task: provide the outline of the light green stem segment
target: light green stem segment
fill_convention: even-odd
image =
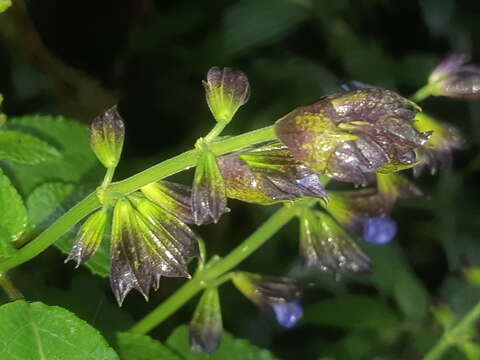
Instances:
[[[25,246],[20,249],[11,257],[0,262],[0,274],[31,259],[43,251],[51,245],[61,236],[82,219],[100,206],[100,203],[95,193],[92,193],[72,208],[33,240]],[[162,162],[145,170],[144,171],[122,181],[114,183],[108,186],[108,190],[128,194],[148,184],[159,180],[194,166],[201,151],[195,149],[186,152]],[[239,150],[260,142],[277,139],[272,125],[264,128],[233,137],[224,138],[209,145],[209,149],[216,155],[221,155]]]
[[[435,93],[435,91],[436,83],[429,83],[422,87],[416,92],[411,96],[411,100],[415,102],[420,102],[427,98]]]
[[[1,274],[0,272],[0,286],[11,300],[14,300],[23,299],[23,295],[22,294],[14,285],[11,281],[6,274]]]
[[[193,279],[187,282],[165,301],[130,329],[130,331],[141,334],[147,333],[176,311],[189,300],[212,282],[235,267],[250,255],[269,239],[295,216],[295,210],[291,207],[283,206],[254,232],[238,246],[224,258],[216,262],[210,267],[205,267],[204,270],[196,274]]]
[[[431,349],[425,356],[422,360],[434,360],[441,359],[441,357],[448,348],[453,345],[461,341],[465,340],[465,337],[474,324],[474,323],[480,316],[480,302],[478,302],[456,325],[444,333],[440,339]]]

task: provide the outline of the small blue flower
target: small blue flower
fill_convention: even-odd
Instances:
[[[383,215],[375,217],[367,218],[363,220],[363,239],[368,242],[376,244],[383,244],[389,242],[393,239],[397,232],[397,226],[394,220],[393,220],[388,216]]]
[[[299,302],[295,301],[289,302],[282,302],[272,303],[271,306],[275,314],[277,320],[279,324],[283,327],[287,328],[291,328],[295,326],[298,321],[303,315],[303,310]]]

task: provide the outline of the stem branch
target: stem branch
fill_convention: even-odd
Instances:
[[[92,193],[59,218],[49,227],[45,230],[33,240],[16,252],[15,255],[0,262],[0,272],[4,272],[29,260],[39,254],[51,245],[61,236],[83,218],[99,207],[100,203],[95,193]],[[112,183],[107,189],[113,191],[120,192],[126,194],[130,193],[150,183],[155,182],[164,178],[194,166],[200,153],[200,150],[191,150],[164,161],[120,182]],[[209,145],[210,150],[216,155],[222,155],[228,153],[233,152],[257,143],[266,141],[276,139],[273,126],[263,128],[233,137],[224,138]]]
[[[426,360],[434,360],[439,359],[448,348],[454,344],[459,340],[461,340],[462,336],[466,334],[473,325],[476,320],[480,317],[480,302],[478,302],[456,325],[444,333],[440,339],[430,350],[423,359]]]

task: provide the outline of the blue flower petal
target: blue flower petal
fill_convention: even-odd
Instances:
[[[389,242],[393,239],[397,232],[397,226],[394,220],[387,216],[384,215],[380,216],[364,219],[363,222],[364,227],[363,230],[363,239],[368,242],[376,244],[383,244]]]
[[[276,318],[278,322],[282,327],[289,328],[295,326],[298,321],[303,315],[303,310],[300,304],[296,300],[291,302],[281,303],[275,303],[271,304],[273,310],[275,314]]]

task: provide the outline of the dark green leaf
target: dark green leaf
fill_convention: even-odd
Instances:
[[[56,219],[66,211],[77,201],[87,193],[77,188],[71,183],[53,182],[43,184],[35,188],[29,196],[27,200],[27,204],[30,221],[31,236],[37,235]],[[110,262],[109,242],[104,239],[96,253],[85,265],[94,273],[104,277],[108,276],[109,272]],[[54,244],[62,251],[67,254],[70,253],[76,233],[75,229],[72,229]]]
[[[61,154],[52,146],[36,137],[29,134],[17,131],[5,130],[0,132],[0,159],[4,159],[27,165],[35,165],[44,162],[57,160],[61,159]]]
[[[181,360],[181,358],[174,353],[160,342],[155,340],[148,336],[139,334],[125,332],[125,333],[117,333],[117,345],[121,360],[150,360],[154,359],[169,360]]]
[[[244,0],[235,3],[227,12],[225,17],[224,32],[224,43],[227,52],[233,54],[248,50],[270,42],[279,41],[306,18],[308,14],[306,8],[299,4],[286,0],[265,0],[261,1],[253,0]]]
[[[57,360],[61,359],[76,360],[119,360],[118,356],[109,346],[98,331],[63,308],[48,306],[39,302],[29,303],[22,300],[3,305],[0,309],[0,347],[2,360]]]
[[[3,243],[0,247],[0,256],[2,249],[7,249],[9,245],[4,244],[17,240],[23,233],[27,224],[27,213],[22,199],[15,188],[13,186],[8,177],[0,170],[0,242]]]
[[[355,328],[363,328],[382,329],[393,328],[399,324],[399,320],[398,316],[382,299],[359,295],[345,295],[347,296],[338,297],[321,301],[308,307],[305,312],[302,322],[304,323],[336,327],[348,329]]]
[[[277,358],[267,350],[259,348],[244,339],[237,339],[225,332],[224,333],[220,347],[211,355],[206,354],[192,353],[190,349],[188,332],[189,332],[188,326],[184,325],[176,329],[167,340],[166,344],[173,350],[187,360],[226,360],[272,360]]]
[[[33,168],[27,165],[8,162],[4,165],[15,177],[15,183],[21,194],[27,195],[36,187],[46,182],[58,181],[78,183],[81,179],[82,184],[92,190],[99,183],[103,171],[90,148],[88,130],[87,126],[61,117],[41,116],[28,116],[17,118],[10,118],[5,127],[34,135],[55,147],[63,157],[54,161],[41,163]],[[31,175],[33,171],[35,176]]]

